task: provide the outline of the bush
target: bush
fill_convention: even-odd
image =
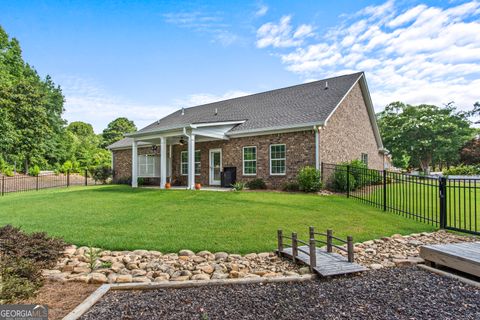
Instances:
[[[333,187],[335,191],[336,191],[342,192],[351,191],[355,189],[356,183],[355,176],[351,173],[350,172],[347,180],[347,169],[346,165],[339,165],[335,170],[333,178]]]
[[[261,189],[265,189],[267,188],[265,183],[263,179],[258,178],[253,180],[252,180],[246,183],[246,187],[252,190]]]
[[[96,181],[101,181],[102,183],[106,183],[108,179],[112,176],[112,170],[110,166],[104,165],[100,165],[96,167],[90,170],[90,171],[92,178]]]
[[[38,176],[40,173],[40,167],[39,169],[38,165],[36,165],[32,167],[29,170],[29,175],[34,176]]]
[[[33,296],[42,283],[41,272],[41,268],[31,260],[8,256],[3,256],[0,262],[0,303],[11,303],[19,299],[27,299]]]
[[[66,160],[68,161],[65,161],[63,165],[61,166],[60,171],[61,172],[63,173],[72,172],[73,168],[73,164],[70,160]]]
[[[301,169],[297,177],[298,184],[299,186],[299,190],[306,192],[315,192],[319,191],[322,187],[320,171],[310,166],[306,166]]]
[[[246,183],[242,182],[237,182],[233,184],[232,187],[235,191],[242,191],[245,187]]]
[[[284,184],[282,188],[283,191],[292,192],[296,192],[300,190],[300,187],[298,183],[296,182],[288,182]]]
[[[11,167],[7,167],[3,169],[2,172],[5,176],[10,177],[14,176],[14,172],[12,168]]]
[[[453,167],[443,170],[443,174],[446,175],[465,175],[467,176],[472,175],[476,175],[480,174],[480,170],[476,167],[472,165],[465,165],[461,164],[461,165]]]
[[[53,267],[58,259],[62,254],[63,249],[66,245],[62,239],[52,238],[45,233],[38,232],[30,234],[26,234],[19,229],[9,225],[0,228],[0,255],[32,260],[36,264],[43,268]]]

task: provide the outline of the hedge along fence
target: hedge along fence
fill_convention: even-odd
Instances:
[[[326,187],[335,191],[344,193],[348,197],[357,199],[365,203],[379,208],[385,211],[391,211],[406,217],[434,225],[446,229],[475,234],[480,234],[480,178],[457,178],[422,176],[379,170],[369,169],[364,166],[360,167],[347,164],[322,164],[322,178]]]

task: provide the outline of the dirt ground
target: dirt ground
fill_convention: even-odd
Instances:
[[[49,320],[61,319],[65,316],[84,300],[94,291],[98,288],[98,285],[89,284],[74,282],[67,282],[63,283],[59,282],[47,281],[39,291],[36,297],[24,301],[20,301],[16,303],[33,304],[46,304],[49,308]]]

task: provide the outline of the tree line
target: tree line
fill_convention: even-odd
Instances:
[[[0,25],[0,172],[10,176],[15,171],[28,173],[37,170],[76,171],[101,166],[110,166],[110,152],[105,147],[122,138],[124,133],[137,130],[134,123],[126,118],[119,118],[111,122],[105,129],[102,134],[97,135],[90,124],[78,121],[68,124],[63,117],[65,99],[60,86],[56,85],[49,75],[42,79],[35,69],[23,60],[20,44],[15,38],[10,38]]]
[[[405,169],[414,169],[418,168],[424,172],[434,169],[440,170],[458,165],[480,165],[480,149],[479,130],[473,126],[473,122],[469,119],[480,114],[480,103],[476,102],[470,111],[459,111],[453,103],[440,107],[433,105],[411,105],[400,102],[395,102],[390,104],[381,112],[377,114],[378,123],[385,148],[389,150],[394,166]]]

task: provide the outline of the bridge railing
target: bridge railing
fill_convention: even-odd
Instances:
[[[354,256],[353,237],[348,235],[346,240],[333,236],[333,230],[329,229],[324,233],[316,232],[312,225],[309,229],[309,242],[298,239],[297,232],[292,232],[291,237],[284,235],[281,229],[277,230],[277,245],[279,254],[283,254],[285,248],[291,247],[292,251],[292,259],[295,263],[298,260],[299,252],[306,254],[309,258],[309,264],[311,269],[316,268],[316,255],[317,243],[320,243],[326,246],[326,253],[332,253],[334,248],[343,251],[347,254],[347,258],[348,262],[354,262]],[[334,240],[346,244],[346,247],[334,244]],[[309,251],[300,248],[299,243],[308,247]],[[326,240],[316,239],[317,234],[326,238]],[[290,244],[286,243],[285,239],[291,240]]]

